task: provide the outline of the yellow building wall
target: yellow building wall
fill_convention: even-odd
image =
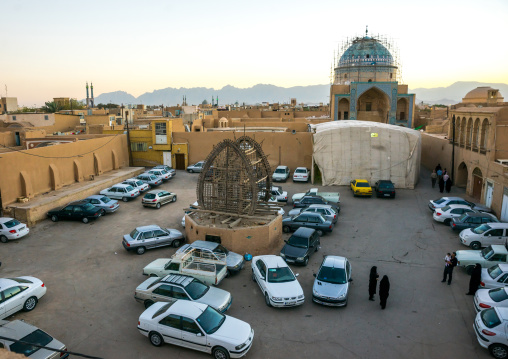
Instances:
[[[173,143],[172,148],[172,167],[176,169],[176,154],[184,154],[185,156],[185,168],[190,165],[189,164],[189,158],[188,147],[189,147],[187,143]]]

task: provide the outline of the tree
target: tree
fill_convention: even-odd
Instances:
[[[61,109],[64,110],[78,110],[83,109],[85,108],[85,104],[82,102],[78,101],[75,99],[70,99],[70,100],[69,104],[64,105]]]
[[[112,109],[119,108],[119,105],[111,103],[105,104],[100,103],[96,106],[100,109],[107,109],[105,108],[109,109],[114,108]]]
[[[61,110],[62,108],[59,104],[53,101],[49,102],[45,102],[45,105],[41,107],[41,110],[44,112],[51,113],[55,113]]]
[[[207,105],[208,103],[208,102],[206,99],[202,101],[202,105]]]

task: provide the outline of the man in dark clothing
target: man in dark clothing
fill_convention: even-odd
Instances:
[[[448,261],[444,271],[442,283],[446,281],[446,277],[448,276],[448,285],[450,285],[452,280],[452,276],[454,267],[458,265],[457,264],[456,254],[457,253],[453,252],[450,259]]]
[[[369,279],[369,299],[370,301],[374,301],[374,296],[376,292],[377,285],[377,281],[379,277],[378,273],[377,272],[377,267],[375,266],[374,265],[371,269]]]
[[[471,276],[469,284],[469,289],[468,293],[465,294],[469,295],[474,295],[476,292],[481,282],[481,277],[482,269],[480,264],[476,263]]]
[[[440,193],[443,193],[445,185],[445,183],[442,176],[439,179],[439,183],[438,183],[439,185]]]
[[[389,295],[390,284],[389,281],[388,276],[384,275],[380,283],[379,289],[380,303],[382,309],[384,310],[386,306],[386,302]]]
[[[441,167],[439,163],[435,168],[435,171],[438,172],[438,171],[443,169]]]

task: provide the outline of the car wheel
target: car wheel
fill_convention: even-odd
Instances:
[[[146,300],[144,303],[145,309],[149,308],[150,306],[154,304],[154,302],[150,300]]]
[[[157,346],[157,347],[162,345],[163,344],[163,340],[162,337],[159,333],[155,332],[150,332],[149,334],[149,338],[152,345]]]
[[[255,283],[256,282],[255,273],[254,275],[254,270],[252,270],[252,279]]]
[[[172,200],[172,202],[176,202],[177,200],[177,196],[174,196]]]
[[[501,359],[508,358],[508,348],[505,346],[501,344],[494,344],[489,347],[489,350],[492,356],[498,359]]]
[[[137,254],[140,255],[144,254],[146,250],[146,248],[144,247],[138,247],[136,251]]]
[[[450,225],[451,219],[445,219],[443,223],[448,226]]]
[[[229,354],[227,350],[221,347],[218,347],[214,348],[212,353],[214,358],[217,359],[228,359],[230,358]]]
[[[23,308],[24,311],[28,312],[32,310],[36,307],[38,300],[36,297],[29,297],[25,302]]]
[[[58,216],[54,215],[53,216],[52,214],[51,219],[53,222],[57,222],[58,220]]]
[[[128,198],[126,197],[122,197],[122,201],[124,202],[128,202]]]
[[[181,241],[180,239],[176,239],[172,242],[172,246],[175,248],[177,248],[181,245]]]
[[[471,275],[474,269],[474,266],[472,265],[470,265],[466,267],[466,273],[469,275]]]
[[[307,266],[309,261],[309,257],[308,256],[304,258],[304,266]]]
[[[320,237],[323,236],[323,231],[321,230],[317,230],[317,233]]]
[[[90,220],[86,217],[83,217],[82,220],[83,223],[87,224],[89,221]]]
[[[265,302],[268,307],[271,307],[272,306],[270,302],[269,297],[267,293],[265,293]]]
[[[481,247],[481,246],[480,242],[472,242],[470,245],[471,248],[475,250],[479,250]]]
[[[190,168],[189,173],[193,173],[195,172],[191,169]]]
[[[105,216],[106,212],[104,209],[100,212],[100,216]]]
[[[0,237],[0,242],[5,243],[9,242],[8,241],[7,237],[3,235],[1,236]]]
[[[289,233],[290,231],[290,227],[288,226],[284,226],[283,229],[284,234],[285,233]]]
[[[160,209],[161,205],[162,204],[158,203],[156,205],[156,209]]]

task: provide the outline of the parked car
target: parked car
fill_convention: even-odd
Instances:
[[[148,337],[152,345],[157,346],[167,343],[212,354],[215,359],[239,358],[246,355],[251,347],[254,336],[254,331],[248,323],[242,321],[219,312],[215,309],[205,304],[183,300],[179,300],[170,303],[159,302],[154,304],[144,311],[139,318],[138,329],[141,334]]]
[[[184,229],[185,227],[185,215],[190,213],[193,211],[185,211],[185,213],[183,217],[182,218],[181,224]],[[190,206],[188,207],[191,209],[196,209],[198,205],[198,202],[197,201],[195,202]]]
[[[184,242],[185,238],[181,232],[175,229],[164,229],[156,225],[149,225],[147,226],[138,227],[129,234],[123,236],[122,244],[127,251],[135,251],[139,255],[144,254],[147,249],[149,249],[167,246],[179,247]]]
[[[146,309],[155,302],[172,302],[179,299],[198,302],[209,305],[222,313],[226,312],[229,308],[232,302],[232,297],[230,293],[224,290],[206,285],[197,279],[190,276],[172,274],[164,277],[152,277],[146,280],[136,288],[135,297],[136,301],[144,304]]]
[[[499,223],[498,219],[489,213],[478,212],[466,212],[462,216],[453,218],[451,222],[450,221],[450,226],[452,230],[457,230],[461,231],[468,228],[475,228],[479,226],[484,223]]]
[[[122,182],[122,184],[129,185],[136,189],[141,193],[148,191],[150,189],[150,185],[147,183],[146,183],[139,179],[135,178],[130,178],[132,179],[128,179]]]
[[[227,278],[232,274],[238,273],[243,267],[244,263],[244,259],[243,255],[238,254],[227,249],[219,243],[210,241],[197,240],[189,244],[185,244],[178,249],[176,253],[184,252],[191,248],[192,248],[201,252],[212,252],[216,254],[222,254],[226,256],[227,268]]]
[[[428,206],[431,211],[434,212],[436,208],[440,208],[445,206],[454,204],[463,205],[467,205],[473,209],[477,210],[479,212],[485,212],[490,213],[491,209],[485,206],[468,201],[460,197],[443,197],[436,200],[430,200]]]
[[[336,224],[338,220],[338,213],[336,208],[330,205],[316,204],[312,204],[307,207],[301,208],[296,208],[289,211],[288,216],[294,216],[298,215],[304,212],[316,213],[320,213],[325,219],[330,220],[334,224]]]
[[[433,219],[438,222],[444,223],[446,225],[450,225],[453,218],[456,218],[461,216],[465,213],[473,212],[476,213],[476,211],[465,205],[448,205],[440,208],[436,208],[433,214]]]
[[[295,231],[285,243],[286,243],[280,252],[280,256],[288,263],[303,264],[305,267],[308,263],[309,259],[320,247],[320,238],[316,230],[304,227],[301,227]]]
[[[172,178],[175,177],[176,173],[176,170],[169,166],[165,165],[158,165],[152,168],[155,169],[163,169],[170,173],[170,174]]]
[[[335,205],[336,205],[341,202],[340,201],[340,196],[339,192],[322,192],[317,190],[319,189],[315,188],[310,188],[307,192],[303,193],[297,193],[292,196],[292,202],[300,201],[303,197],[308,196],[318,196],[324,198],[326,201],[331,202]]]
[[[174,193],[161,190],[153,190],[146,193],[142,200],[142,205],[145,207],[154,207],[158,209],[164,204],[172,202],[176,202],[178,196]]]
[[[485,289],[478,289],[475,294],[474,301],[474,307],[476,312],[493,307],[501,307],[508,308],[508,287],[499,287],[501,288]]]
[[[479,343],[482,347],[487,348],[494,357],[499,359],[508,357],[508,338],[506,330],[508,323],[508,308],[498,307],[493,307],[481,311],[477,313],[473,326]]]
[[[145,173],[138,175],[136,178],[140,180],[146,184],[150,185],[151,187],[155,187],[160,185],[163,181],[156,176],[152,174],[146,173]]]
[[[489,289],[503,287],[508,286],[508,264],[504,263],[500,263],[488,268],[482,268],[480,288]]]
[[[0,320],[0,338],[0,348],[7,350],[8,352],[17,353],[29,358],[39,359],[68,358],[67,349],[65,345],[47,333],[36,327],[22,320],[16,320],[12,321]],[[56,351],[32,345],[30,343],[49,348],[53,348],[60,351]],[[14,339],[9,340],[5,338]]]
[[[169,181],[172,177],[172,175],[167,171],[163,169],[152,169],[147,172],[156,176],[162,180],[164,182]]]
[[[288,196],[287,192],[282,190],[281,188],[276,186],[272,186],[270,191],[271,195],[271,196],[275,197],[276,201],[279,202],[287,202],[288,200]]]
[[[503,245],[491,245],[481,250],[460,250],[456,251],[456,257],[458,261],[458,265],[466,268],[466,273],[471,274],[474,267],[478,262],[483,268],[488,268],[494,265],[507,262],[507,257],[508,253],[507,248]]]
[[[75,201],[77,202],[72,202],[64,207],[59,209],[55,209],[48,212],[47,215],[54,223],[60,220],[79,220],[86,224],[91,219],[95,219],[99,218],[102,214],[103,210],[87,202],[83,201]]]
[[[282,307],[290,307],[304,304],[304,293],[297,279],[298,274],[294,274],[284,260],[280,256],[270,255],[255,256],[252,260],[252,278],[259,286],[265,298],[265,302],[267,306]]]
[[[377,197],[386,197],[395,198],[396,194],[395,188],[394,185],[391,180],[379,180],[375,182],[374,186],[372,186],[372,188],[375,192]]]
[[[303,167],[297,167],[294,172],[293,175],[293,182],[301,181],[304,182],[308,182],[310,178],[310,173],[307,168]]]
[[[294,202],[293,204],[293,208],[304,208],[309,206],[313,204],[325,205],[329,205],[336,209],[337,213],[340,211],[338,204],[333,203],[326,200],[323,197],[315,195],[306,195],[299,200]]]
[[[0,242],[6,243],[10,240],[18,239],[23,237],[29,234],[29,229],[26,224],[21,223],[17,219],[6,217],[0,217]]]
[[[272,180],[275,182],[286,182],[289,177],[290,173],[290,170],[288,166],[278,166],[275,170],[272,176]]]
[[[93,195],[84,199],[83,202],[85,202],[89,203],[98,208],[102,209],[102,215],[106,214],[107,213],[113,213],[118,210],[119,206],[119,204],[117,200],[110,199],[109,197],[102,195]]]
[[[41,280],[30,276],[20,276],[22,277],[4,278],[0,278],[0,298],[2,299],[0,302],[0,319],[5,318],[21,310],[28,312],[34,309],[39,301],[46,293],[47,288]]]
[[[325,256],[317,274],[313,274],[315,278],[313,286],[313,302],[328,306],[346,306],[348,302],[349,289],[352,279],[352,271],[351,266],[347,258],[339,256],[330,256]]]
[[[200,161],[196,163],[187,167],[187,171],[190,173],[200,173],[203,166],[205,162],[204,161]]]
[[[317,213],[308,212],[304,212],[297,216],[284,218],[282,222],[282,228],[284,233],[288,233],[296,230],[301,227],[305,227],[310,228],[316,230],[319,236],[323,236],[323,233],[332,232],[334,225],[330,220],[326,220],[321,214]]]
[[[475,228],[465,229],[460,232],[459,236],[462,244],[469,246],[473,249],[479,249],[482,247],[486,247],[493,244],[502,245],[506,244],[508,240],[508,223],[486,223]]]
[[[111,198],[120,199],[125,202],[133,199],[139,196],[140,194],[139,190],[138,190],[133,187],[129,185],[122,184],[118,184],[99,192],[101,193],[99,194],[107,196]]]
[[[350,188],[353,193],[354,196],[372,196],[372,189],[367,180],[361,179],[355,179],[350,182]]]

